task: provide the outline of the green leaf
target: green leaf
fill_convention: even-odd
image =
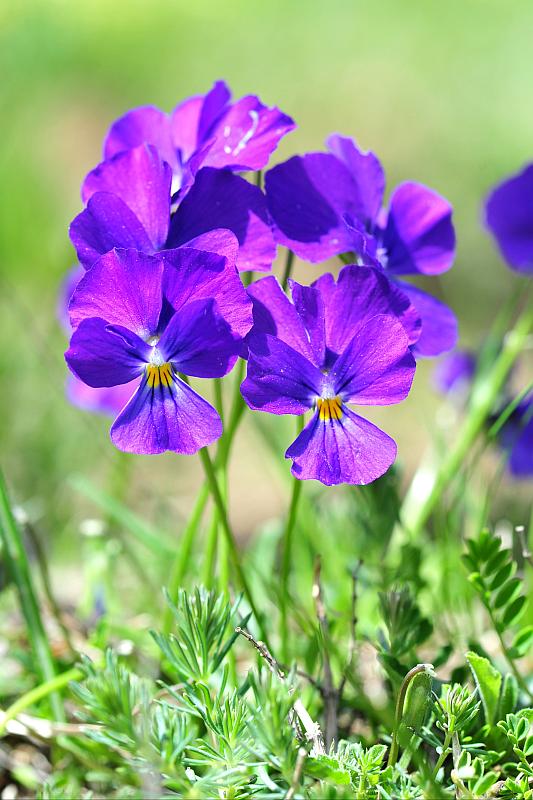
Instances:
[[[513,642],[511,649],[512,657],[515,658],[520,658],[528,653],[533,645],[533,625],[529,625],[519,630]]]
[[[522,584],[521,580],[519,578],[515,578],[508,581],[499,591],[494,599],[493,604],[494,608],[499,609],[507,605],[519,594]]]
[[[501,674],[492,665],[489,660],[473,652],[466,653],[466,658],[472,671],[483,705],[486,722],[490,725],[494,724],[497,712],[502,678]]]
[[[309,757],[306,762],[305,767],[305,772],[311,776],[321,780],[329,780],[338,785],[349,785],[351,781],[351,776],[349,771],[341,766],[339,762],[336,758],[325,755],[320,755],[315,757]]]
[[[508,606],[503,614],[502,621],[504,627],[510,626],[516,623],[522,615],[525,610],[527,601],[525,596],[521,595]]]
[[[504,677],[499,700],[497,717],[499,721],[506,718],[506,716],[514,711],[516,707],[518,699],[518,685],[514,675],[507,673]]]
[[[410,730],[418,733],[422,727],[429,709],[432,704],[432,676],[427,672],[421,672],[413,677],[409,685],[405,701],[402,723]]]
[[[489,583],[489,587],[491,591],[495,591],[501,587],[511,576],[514,572],[516,568],[514,562],[508,560],[498,571],[494,577]]]

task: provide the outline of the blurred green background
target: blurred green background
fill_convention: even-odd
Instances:
[[[238,0],[179,2],[175,0],[77,0],[2,0],[0,7],[0,103],[2,119],[0,153],[0,457],[16,496],[41,523],[47,534],[74,532],[79,518],[90,511],[71,486],[68,478],[79,473],[107,487],[117,458],[107,437],[108,421],[71,408],[64,397],[64,337],[55,319],[57,289],[74,256],[67,234],[68,221],[80,210],[79,187],[84,174],[99,161],[101,141],[111,121],[130,107],[151,102],[169,110],[184,96],[206,91],[217,77],[227,79],[237,96],[251,92],[291,114],[300,126],[274,155],[274,162],[297,152],[319,148],[332,130],[351,135],[380,154],[387,171],[390,186],[403,179],[417,179],[437,189],[454,203],[459,247],[456,266],[438,281],[438,292],[457,310],[464,344],[479,342],[516,280],[502,264],[480,225],[480,202],[491,185],[533,158],[532,49],[533,4],[528,0],[447,0],[446,4],[429,0],[307,0],[303,2]],[[128,501],[148,518],[177,520],[187,510],[200,478],[194,461],[167,456],[129,459]],[[286,488],[249,424],[237,445],[233,476],[235,521],[240,532],[286,505]],[[431,438],[438,398],[430,386],[431,364],[422,364],[411,399],[398,408],[386,409],[373,416],[399,440],[401,460],[411,469]],[[269,420],[289,443],[291,433],[280,420]],[[317,268],[299,268],[299,276],[312,280]]]

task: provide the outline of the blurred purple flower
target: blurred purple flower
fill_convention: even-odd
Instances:
[[[379,477],[390,467],[396,456],[396,444],[387,434],[349,409],[348,404],[385,405],[401,402],[409,393],[415,370],[415,362],[409,348],[408,336],[398,319],[398,298],[380,272],[374,269],[350,266],[342,270],[337,283],[330,274],[323,275],[310,288],[291,281],[292,303],[274,277],[263,278],[248,288],[254,304],[254,326],[248,338],[249,349],[248,372],[240,390],[250,408],[271,413],[300,415],[309,410],[315,411],[311,420],[284,455],[293,460],[292,472],[299,479],[317,479],[327,485],[343,483],[367,484]]]
[[[453,391],[461,391],[470,386],[476,371],[476,358],[475,354],[468,351],[463,351],[457,350],[446,355],[437,365],[434,372],[434,382],[437,389],[444,394]]]
[[[412,350],[416,355],[434,356],[453,348],[457,338],[457,322],[451,310],[438,300],[408,283],[398,280],[398,276],[410,274],[436,275],[451,268],[455,252],[455,234],[452,222],[452,208],[444,198],[421,184],[411,182],[400,184],[392,194],[388,209],[382,207],[385,185],[383,168],[374,153],[361,151],[351,139],[334,135],[328,138],[329,152],[296,156],[268,171],[265,178],[268,207],[274,222],[276,240],[291,249],[300,257],[315,263],[345,253],[356,253],[363,263],[382,267],[408,296],[417,310],[422,321],[421,335]]]
[[[82,198],[87,207],[71,222],[70,236],[81,264],[87,269],[102,255],[115,248],[132,248],[149,255],[183,245],[234,258],[237,252],[237,266],[240,271],[251,270],[264,271],[270,269],[275,255],[275,246],[265,198],[260,189],[228,171],[206,168],[200,170],[187,196],[174,208],[171,197],[172,170],[153,146],[143,144],[130,150],[124,151],[103,162],[87,175],[82,187]]]
[[[511,474],[517,478],[533,478],[533,394],[520,402],[502,428],[498,436],[500,446],[508,452],[508,467]]]
[[[488,196],[485,206],[485,223],[494,237],[503,257],[513,270],[524,273],[533,274],[533,165],[528,165],[519,173],[501,182]]]
[[[70,320],[74,331],[66,358],[71,371],[89,387],[116,387],[136,380],[138,388],[111,427],[111,438],[118,449],[141,454],[155,454],[169,450],[190,455],[216,440],[222,433],[221,421],[215,409],[194,391],[178,374],[199,377],[221,377],[232,368],[252,323],[251,304],[233,266],[220,256],[182,247],[159,256],[144,255],[133,250],[114,250],[101,257],[78,283],[70,304]]]

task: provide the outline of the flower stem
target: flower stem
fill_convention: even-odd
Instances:
[[[282,281],[282,286],[283,290],[287,290],[288,282],[291,276],[294,260],[294,252],[290,248],[287,252],[285,267],[283,276]]]
[[[83,671],[77,667],[74,667],[33,688],[18,699],[2,713],[0,711],[0,737],[4,734],[7,726],[10,721],[14,719],[27,708],[48,696],[56,693],[71,682],[79,680],[83,677]]]
[[[401,515],[403,525],[413,539],[417,538],[433,511],[444,491],[460,470],[461,466],[494,409],[498,397],[505,384],[508,374],[525,346],[533,325],[533,307],[526,307],[513,328],[504,338],[501,351],[494,364],[492,370],[475,385],[473,392],[469,410],[455,442],[451,446],[447,456],[423,487],[416,486],[416,499],[414,495],[414,482],[408,492]]]
[[[289,640],[288,623],[288,609],[290,601],[289,581],[291,568],[292,556],[293,535],[296,521],[299,502],[301,496],[302,482],[294,476],[293,481],[291,499],[282,541],[281,584],[281,625],[282,647],[282,659],[284,663],[288,663],[288,644]],[[304,415],[297,417],[297,437],[303,429]]]
[[[4,479],[0,470],[0,534],[5,558],[9,572],[17,588],[21,605],[34,655],[34,668],[43,681],[49,681],[54,679],[56,675],[56,668],[40,612],[35,589],[27,556],[21,534],[12,512]],[[51,695],[51,706],[55,721],[64,721],[64,711],[60,696],[54,691]]]
[[[199,453],[205,473],[210,492],[219,514],[220,524],[225,535],[230,555],[238,580],[258,625],[263,640],[268,647],[268,641],[262,617],[254,600],[248,581],[241,564],[240,557],[235,538],[230,526],[224,501],[217,479],[214,466],[207,448],[203,448]]]

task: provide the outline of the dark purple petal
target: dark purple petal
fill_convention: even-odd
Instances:
[[[128,208],[126,204],[115,195],[107,193],[96,193],[89,201],[86,209],[77,216],[70,225],[69,234],[81,264],[86,269],[90,269],[97,259],[114,248],[132,248],[145,253],[153,253],[153,248],[146,232],[134,213]]]
[[[510,473],[516,478],[526,478],[533,477],[533,396],[530,396],[521,401],[502,428],[498,437],[501,447],[509,452],[509,460],[508,464]]]
[[[319,369],[298,352],[280,340],[269,335],[253,334],[249,340],[249,354],[247,376],[241,387],[241,392],[246,402],[251,408],[277,414],[301,414],[310,408],[321,391],[323,382],[323,376]]]
[[[186,100],[175,108],[171,116],[172,135],[174,146],[181,152],[182,160],[189,160],[194,152],[209,140],[211,142],[212,130],[215,124],[225,110],[231,95],[230,91],[223,81],[217,81],[206,95],[200,95]]]
[[[354,180],[345,165],[332,154],[313,153],[303,156],[296,156],[268,171],[265,177],[265,186],[269,211],[275,224],[276,240],[294,251],[299,257],[316,263],[352,249],[352,236],[344,221],[344,216],[358,218],[363,211]]]
[[[142,145],[131,150],[120,153],[109,160],[103,162],[86,177],[82,189],[82,198],[85,203],[96,193],[103,192],[114,194],[124,202],[139,221],[147,234],[153,252],[164,247],[169,227],[172,172],[168,164],[161,160],[157,150],[153,146]]]
[[[229,325],[219,314],[214,299],[191,301],[172,317],[156,347],[165,362],[172,362],[177,371],[186,375],[207,378],[220,378],[232,369],[239,352],[240,339],[234,336]]]
[[[415,373],[416,363],[409,349],[407,336],[399,321],[392,317],[378,316],[362,323],[355,332],[353,338],[330,371],[328,377],[333,395],[339,395],[345,401],[363,405],[388,405],[400,402],[408,396]]]
[[[165,263],[164,282],[164,295],[167,302],[177,311],[193,300],[213,298],[216,302],[217,311],[229,325],[234,334],[244,338],[252,326],[252,305],[235,268],[234,262],[221,256],[191,248],[187,245],[178,249],[166,251],[162,254]]]
[[[370,422],[356,415],[344,406],[341,420],[322,421],[317,412],[303,431],[288,449],[285,456],[293,459],[292,473],[296,478],[317,480],[326,485],[334,485],[342,483],[364,485],[372,482],[385,473],[395,460],[397,449],[394,440]]]
[[[111,416],[116,416],[133,395],[138,385],[138,379],[131,382],[117,386],[100,388],[94,388],[87,385],[73,375],[70,375],[67,382],[67,398],[74,405],[84,410]]]
[[[220,168],[229,168],[240,171],[262,169],[267,165],[270,155],[276,148],[281,138],[296,127],[294,121],[275,107],[269,108],[263,105],[256,96],[246,96],[229,106],[217,122],[216,126],[208,132],[216,138],[205,159],[205,165]]]
[[[452,207],[443,197],[421,184],[408,182],[400,185],[392,194],[383,243],[386,252],[387,268],[397,274],[423,273],[432,275],[446,271],[451,267],[455,254],[455,233],[452,221]]]
[[[204,168],[198,172],[194,184],[172,217],[168,247],[177,247],[205,233],[217,228],[225,228],[231,230],[236,236],[239,242],[239,253],[237,261],[238,271],[269,271],[275,256],[275,246],[264,195],[258,187],[252,185],[242,178],[227,171]]]
[[[291,293],[295,308],[308,334],[310,347],[313,355],[312,360],[314,364],[320,368],[324,366],[326,354],[325,317],[324,301],[318,289],[313,286],[303,286],[294,281],[290,281]]]
[[[453,312],[445,304],[418,288],[402,281],[396,281],[397,284],[403,293],[407,295],[418,313],[422,321],[422,328],[420,336],[416,344],[411,348],[415,357],[430,357],[439,355],[452,349],[456,345],[458,337],[458,329],[457,320]]]
[[[239,248],[239,243],[234,233],[228,229],[220,228],[202,234],[191,240],[183,244],[182,247],[203,251],[225,257],[232,267],[236,264]]]
[[[179,169],[179,164],[176,154],[176,150],[172,141],[171,128],[169,116],[159,109],[153,106],[145,106],[131,110],[114,122],[109,131],[104,143],[104,159],[109,159],[118,153],[135,148],[143,144],[149,144],[156,148],[160,155],[174,170]]]
[[[111,427],[111,439],[117,448],[124,451],[140,454],[158,454],[168,450],[184,454],[193,454],[217,440],[222,435],[222,424],[215,409],[175,375],[170,386],[160,384],[156,387],[150,387],[145,376],[138,390]]]
[[[99,317],[105,319],[108,324],[121,325],[136,333],[139,337],[146,339],[157,332],[162,303],[163,262],[160,258],[146,255],[133,250],[112,250],[97,261],[91,269],[87,271],[79,283],[71,300],[69,311],[72,326],[76,327],[84,318]]]
[[[70,336],[71,331],[71,327],[68,309],[70,301],[74,291],[85,271],[81,265],[77,264],[69,269],[61,284],[59,294],[57,306],[57,317],[64,331]]]
[[[410,345],[417,341],[421,330],[421,321],[418,313],[405,293],[389,280],[381,269],[371,267],[350,265],[343,268],[336,282],[331,274],[322,275],[314,284],[322,296],[326,312],[326,345],[331,352],[340,355],[353,337],[354,330],[366,319],[379,315],[396,316],[406,332]]]
[[[461,390],[469,386],[476,372],[477,360],[475,354],[465,351],[456,351],[444,357],[438,364],[435,370],[434,377],[434,382],[437,389],[444,394],[453,391]]]
[[[330,152],[343,162],[350,172],[357,185],[365,223],[373,223],[377,217],[382,205],[385,188],[385,175],[381,163],[375,154],[371,151],[366,152],[359,149],[353,139],[336,134],[329,136],[326,143]]]
[[[520,272],[528,273],[533,272],[533,164],[525,167],[523,171],[504,181],[495,188],[486,200],[485,215],[486,225],[495,238],[503,257],[512,268]]]
[[[283,291],[277,279],[273,276],[268,276],[253,283],[248,287],[248,292],[253,302],[253,312],[254,332],[273,335],[307,358],[312,361],[313,355],[304,325],[297,312],[294,305]]]
[[[140,375],[149,356],[150,348],[138,337],[122,328],[115,327],[112,331],[105,320],[97,318],[83,320],[72,336],[69,348],[65,354],[66,361],[73,373],[85,383],[93,387],[109,387],[127,383]]]

